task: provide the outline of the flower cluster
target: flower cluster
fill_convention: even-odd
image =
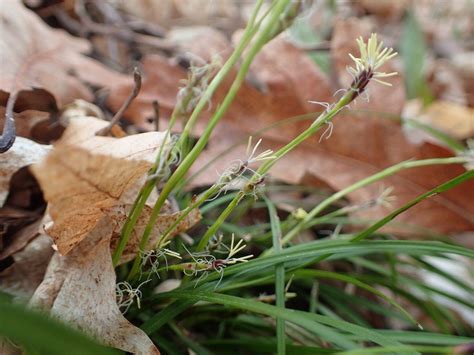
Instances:
[[[195,286],[201,281],[207,278],[208,274],[214,271],[220,275],[220,279],[214,288],[218,287],[223,277],[224,269],[229,265],[248,261],[254,255],[248,255],[236,258],[235,255],[241,251],[246,247],[242,239],[235,244],[234,234],[232,234],[230,247],[222,243],[222,236],[217,242],[215,249],[221,246],[225,249],[215,250],[216,253],[224,253],[228,255],[224,259],[214,257],[216,256],[210,254],[209,250],[201,253],[190,253],[184,245],[183,245],[194,262],[189,264],[189,268],[184,270],[185,275],[190,276],[199,276],[196,281]]]
[[[391,84],[383,80],[385,78],[397,75],[396,72],[385,73],[376,70],[389,60],[396,56],[398,52],[394,52],[392,48],[384,47],[382,41],[378,42],[376,34],[372,33],[366,44],[361,36],[357,40],[361,57],[357,58],[351,54],[348,54],[355,63],[355,67],[349,67],[348,70],[353,77],[353,81],[351,84],[351,89],[354,93],[352,99],[353,100],[365,90],[369,82],[373,80],[381,84],[391,86]]]
[[[141,308],[140,300],[142,297],[142,293],[139,289],[144,285],[151,280],[146,280],[148,281],[143,282],[134,289],[128,282],[124,281],[116,284],[116,292],[117,304],[120,310],[121,308],[124,315],[136,299],[138,308]]]
[[[244,174],[248,172],[257,177],[257,182],[253,184],[250,190],[249,193],[255,196],[255,189],[257,186],[261,186],[264,180],[264,176],[260,176],[257,172],[250,167],[252,164],[268,160],[271,160],[276,158],[272,150],[268,149],[260,153],[256,153],[262,141],[260,138],[252,149],[252,136],[250,136],[248,142],[246,153],[248,158],[244,161],[239,159],[232,162],[228,168],[220,175],[217,184],[220,188],[219,192],[212,198],[214,199],[218,197],[222,192],[226,193],[230,189],[239,189],[241,186],[241,179],[249,180]]]

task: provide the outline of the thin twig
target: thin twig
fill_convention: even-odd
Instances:
[[[96,132],[96,135],[102,136],[106,136],[110,131],[114,125],[118,123],[118,122],[133,100],[138,94],[141,88],[141,75],[139,70],[136,66],[134,69],[134,87],[131,93],[119,110],[113,117],[108,126],[107,126],[100,130]]]
[[[159,131],[160,110],[160,106],[158,100],[153,100],[152,104],[154,113],[154,117],[155,129],[157,131]]]
[[[10,149],[14,142],[16,137],[16,131],[14,118],[13,113],[14,106],[17,98],[17,92],[10,93],[7,103],[5,113],[5,120],[2,134],[0,137],[0,153],[4,153]]]
[[[94,21],[88,13],[85,7],[84,0],[78,0],[75,4],[75,10],[84,28],[83,32],[85,37],[88,33],[109,36],[113,36],[120,40],[149,46],[166,51],[176,51],[176,45],[165,39],[143,34],[137,33],[133,31],[125,25],[119,27],[115,26],[101,24]]]

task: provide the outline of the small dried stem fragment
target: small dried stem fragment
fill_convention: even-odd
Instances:
[[[5,120],[2,134],[0,137],[0,153],[3,153],[9,150],[15,141],[16,135],[15,120],[14,122],[13,110],[17,97],[17,92],[11,93],[7,102],[5,113]]]
[[[118,123],[123,114],[128,108],[131,103],[135,98],[138,94],[141,88],[141,74],[136,66],[134,69],[134,87],[131,93],[119,110],[113,117],[108,126],[107,126],[100,130],[96,132],[96,135],[103,136],[108,135],[114,125]]]
[[[154,117],[153,117],[156,131],[159,131],[160,110],[160,106],[158,101],[157,100],[153,100],[152,104],[154,113]]]

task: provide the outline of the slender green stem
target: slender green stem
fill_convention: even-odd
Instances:
[[[186,140],[198,116],[218,86],[238,60],[246,46],[253,36],[258,28],[255,28],[254,23],[260,8],[263,4],[263,0],[259,0],[256,5],[241,42],[229,59],[213,80],[199,102],[188,122],[182,135],[173,149],[178,149]],[[149,179],[140,192],[135,201],[125,223],[121,233],[118,246],[114,252],[113,259],[114,266],[117,265],[123,252],[144,206],[158,179],[154,179]],[[178,118],[183,112],[183,108],[187,107],[193,95],[191,90],[186,96],[174,109],[170,121],[169,129],[166,134],[164,142],[168,140],[172,128],[175,124]],[[155,174],[163,159],[162,155],[164,144],[161,147],[155,163],[149,174]]]
[[[255,21],[259,11],[263,3],[263,0],[259,0],[256,5],[242,38],[238,46],[209,85],[193,111],[180,136],[177,146],[179,147],[183,146],[188,139],[191,132],[202,111],[208,104],[216,90],[240,58],[244,50],[258,30],[259,26],[255,24]]]
[[[254,190],[255,186],[258,182],[271,168],[276,162],[308,138],[310,137],[339,113],[350,101],[353,93],[350,91],[338,101],[332,109],[321,114],[309,127],[293,140],[273,154],[276,158],[265,161],[252,177],[243,190],[238,193],[202,238],[199,244],[198,248],[209,241],[212,236],[220,227],[227,217],[247,193]]]
[[[145,205],[147,200],[156,184],[158,178],[152,178],[147,180],[147,181],[140,191],[132,206],[132,207],[122,229],[118,244],[113,254],[112,258],[114,266],[117,266],[123,252],[130,238],[132,232]],[[191,95],[187,95],[183,100],[182,104],[176,107],[173,111],[170,121],[169,127],[165,135],[165,137],[158,153],[156,160],[149,173],[150,176],[156,173],[167,158],[164,157],[163,152],[171,133],[171,130],[181,114],[181,108],[187,104],[191,98]]]
[[[385,217],[381,219],[365,230],[361,232],[352,238],[351,241],[359,241],[364,239],[385,225],[399,215],[407,210],[411,208],[420,202],[426,199],[448,190],[464,182],[474,178],[474,170],[470,170],[458,176],[451,180],[440,185],[435,188],[420,195],[406,204],[389,214]],[[472,217],[470,222],[474,223],[474,217]]]
[[[402,170],[407,169],[432,165],[453,164],[466,163],[466,158],[460,157],[453,157],[451,158],[438,158],[413,161],[405,161],[392,166],[357,182],[337,192],[324,200],[309,212],[304,219],[284,236],[282,240],[283,244],[287,244],[289,242],[304,229],[309,225],[314,218],[328,207],[338,200],[344,197],[350,193],[396,173]],[[267,251],[269,254],[271,251]]]
[[[274,153],[275,159],[265,161],[262,165],[257,171],[258,175],[253,177],[258,180],[258,176],[262,176],[268,172],[279,160],[287,154],[298,146],[307,139],[313,135],[323,126],[329,122],[343,109],[350,103],[352,95],[352,91],[349,90],[347,94],[342,97],[335,105],[331,110],[324,112],[304,131],[297,137]]]
[[[158,243],[157,247],[158,249],[166,243],[169,239],[172,233],[182,220],[184,220],[192,211],[200,206],[206,201],[213,196],[219,192],[220,186],[218,185],[213,185],[208,189],[201,194],[198,198],[183,210],[181,211],[180,215],[176,221],[164,232]]]
[[[219,228],[226,219],[239,203],[245,195],[243,192],[239,192],[233,200],[229,204],[219,216],[215,222],[208,229],[204,235],[201,239],[196,249],[198,253],[199,252],[205,250],[211,238],[215,235]]]

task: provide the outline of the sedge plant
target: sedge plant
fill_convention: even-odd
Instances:
[[[275,151],[260,151],[261,139],[254,144],[249,138],[247,157],[231,163],[213,185],[188,201],[177,220],[161,234],[153,252],[147,252],[150,236],[164,204],[183,186],[182,182],[232,102],[248,72],[250,65],[263,46],[289,26],[298,13],[301,4],[297,1],[277,0],[264,10],[264,1],[260,0],[256,4],[242,38],[233,53],[216,73],[214,64],[193,71],[180,93],[165,140],[147,181],[140,192],[124,226],[113,260],[117,264],[149,195],[159,182],[160,192],[140,243],[140,252],[130,267],[124,264],[118,289],[118,298],[127,316],[141,323],[144,330],[162,347],[172,353],[176,349],[166,338],[166,334],[198,353],[231,352],[234,346],[249,349],[249,353],[365,353],[367,345],[373,346],[370,352],[419,354],[425,350],[435,353],[453,353],[468,341],[473,332],[441,303],[430,300],[432,294],[468,307],[469,302],[461,296],[427,287],[413,275],[399,275],[399,271],[409,265],[419,265],[468,292],[474,291],[471,285],[432,265],[424,256],[474,258],[472,251],[454,244],[393,240],[393,236],[380,232],[380,228],[404,211],[427,198],[456,186],[474,177],[472,170],[427,192],[378,221],[361,222],[370,226],[358,234],[339,233],[344,224],[357,222],[347,216],[350,210],[361,206],[338,207],[337,203],[353,192],[406,169],[439,164],[469,164],[473,156],[461,153],[456,157],[406,161],[385,169],[325,198],[308,211],[299,208],[282,221],[275,204],[266,194],[265,179],[275,164],[305,141],[327,126],[331,129],[332,120],[365,92],[370,81],[390,86],[389,78],[397,74],[380,72],[379,68],[398,54],[372,34],[368,40],[357,39],[360,55],[349,54],[355,65],[348,69],[354,80],[334,103],[321,103],[325,109],[295,138]],[[229,219],[239,209],[244,213],[258,205],[261,196],[265,202],[259,206],[268,210],[269,222],[266,233],[272,238],[253,238],[252,232],[259,233],[256,227],[250,225],[247,235],[225,237],[224,230],[238,230]],[[179,224],[191,212],[207,204],[215,207],[207,229],[198,228],[198,236],[181,243],[171,236]],[[201,137],[192,145],[190,135],[198,119],[220,85],[238,63],[239,67],[231,87],[211,117]],[[329,238],[291,245],[303,232],[323,223],[337,226]],[[363,316],[370,311],[378,317],[403,323],[405,331],[375,329]],[[434,319],[432,325],[420,325],[407,307],[417,307]],[[179,279],[177,288],[164,291],[154,288],[162,282],[161,274]],[[314,269],[322,262],[336,264],[350,272]],[[302,299],[308,310],[287,308],[293,298]],[[180,136],[171,135],[171,130],[179,118],[183,119],[184,127]],[[387,203],[389,188],[370,204]],[[203,341],[185,337],[188,330],[197,333]],[[255,258],[249,250],[249,246],[262,248]],[[254,294],[258,288],[273,290],[271,294]],[[192,317],[181,317],[182,313],[192,308]],[[251,202],[247,207],[240,204],[247,196]],[[369,297],[378,297],[380,302],[371,302]],[[368,297],[363,297],[357,289],[363,290]],[[335,286],[345,284],[344,291]]]

